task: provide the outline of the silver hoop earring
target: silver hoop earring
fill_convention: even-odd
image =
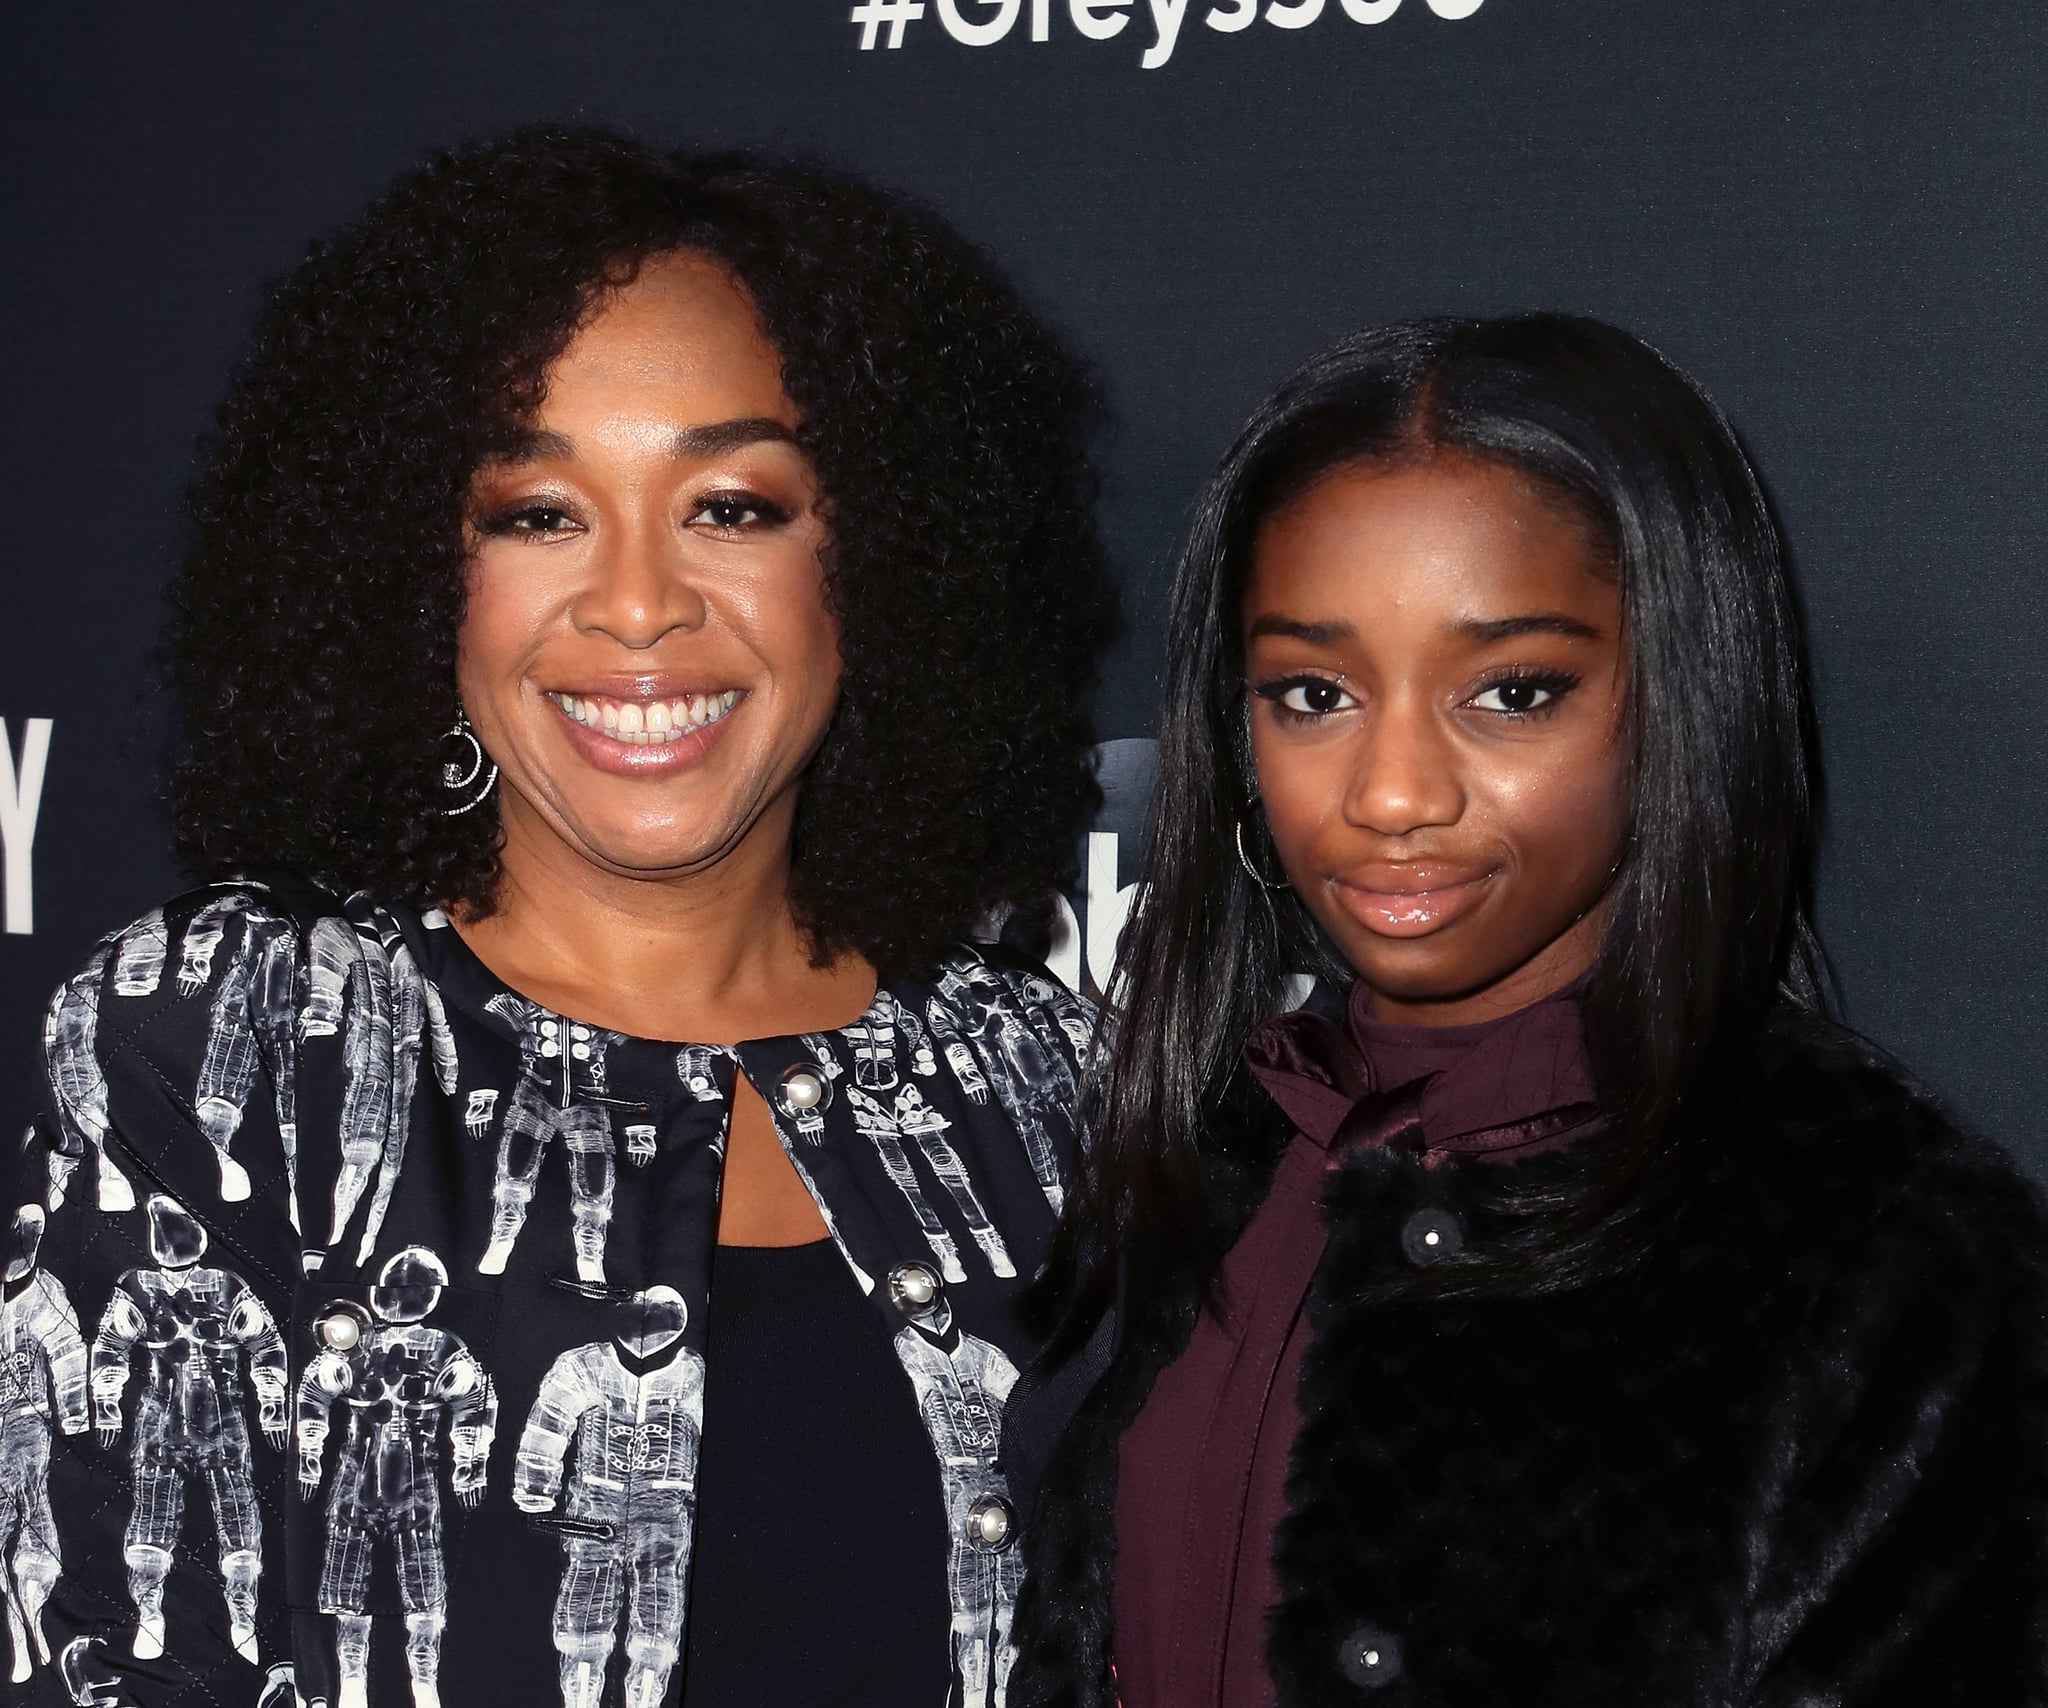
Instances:
[[[472,811],[490,797],[499,776],[499,766],[490,762],[463,711],[459,710],[456,722],[443,739],[461,744],[468,750],[460,758],[443,763],[441,777],[443,787],[452,794],[469,796],[458,803],[440,809],[442,816],[452,818]]]
[[[1244,822],[1241,818],[1235,821],[1236,850],[1241,864],[1249,876],[1263,888],[1270,891],[1286,889],[1288,885],[1284,882],[1276,883],[1264,878],[1255,867],[1246,850],[1244,840]]]

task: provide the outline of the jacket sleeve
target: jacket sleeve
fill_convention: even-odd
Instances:
[[[1868,1227],[1839,1245],[1800,1337],[1806,1361],[1785,1383],[1752,1535],[1746,1688],[1736,1699],[1774,1708],[1824,1701],[1845,1708],[1914,1708],[2048,1701],[2048,1235],[2033,1191],[1989,1148],[1956,1144]]]
[[[11,1520],[0,1536],[8,1585],[9,1701],[41,1705],[117,1699],[151,1708],[290,1700],[279,1666],[290,1662],[279,1517],[287,1508],[285,1340],[302,1244],[292,1222],[298,1020],[306,973],[299,929],[247,887],[203,890],[106,939],[51,999],[43,1031],[43,1082],[25,1135],[0,1149],[0,1212],[11,1224],[6,1246],[5,1339],[17,1355],[0,1385],[0,1497]]]

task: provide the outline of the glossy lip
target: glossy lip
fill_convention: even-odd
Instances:
[[[1488,870],[1470,874],[1441,864],[1380,862],[1366,865],[1327,880],[1340,905],[1367,930],[1383,938],[1410,939],[1430,935],[1458,921],[1481,903],[1496,872]]]
[[[676,740],[658,746],[619,742],[573,719],[549,694],[558,693],[574,696],[647,702],[721,690],[689,686],[681,676],[586,679],[576,684],[564,684],[543,692],[543,700],[573,749],[587,764],[611,774],[640,779],[664,777],[702,763],[749,701],[750,691],[741,688],[738,703],[723,717]]]

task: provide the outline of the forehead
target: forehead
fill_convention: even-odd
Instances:
[[[628,283],[608,292],[547,371],[542,420],[566,413],[650,408],[698,422],[748,415],[795,420],[782,386],[780,361],[749,295],[728,270],[707,255],[685,251],[649,258]]]
[[[1272,514],[1256,533],[1245,597],[1246,615],[1275,610],[1302,617],[1329,616],[1383,624],[1392,616],[1447,622],[1545,609],[1602,618],[1618,609],[1619,588],[1587,524],[1567,503],[1511,468],[1467,456],[1444,453],[1425,461],[1392,465],[1346,465],[1324,476]]]

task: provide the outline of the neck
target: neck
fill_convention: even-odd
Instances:
[[[509,800],[497,906],[489,916],[452,919],[465,942],[502,982],[547,1007],[631,1035],[715,1042],[837,1025],[857,1017],[874,993],[874,971],[851,953],[819,965],[792,912],[788,813],[756,823],[742,841],[703,868],[650,878],[600,868],[550,834],[536,834]]]

